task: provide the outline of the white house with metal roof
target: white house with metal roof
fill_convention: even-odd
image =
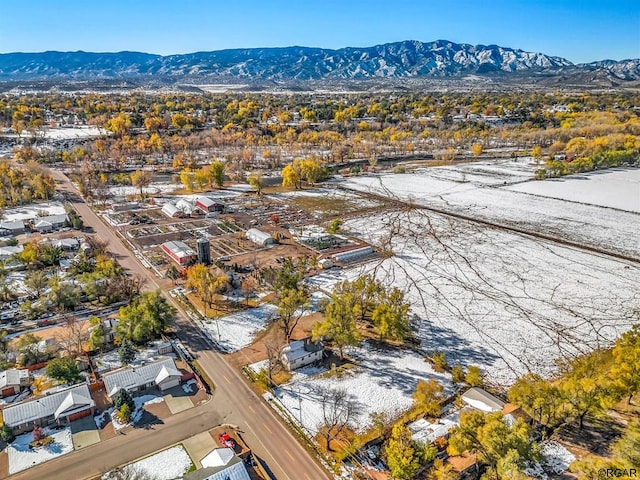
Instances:
[[[31,381],[29,371],[26,369],[17,369],[13,368],[0,372],[0,397],[5,397],[18,394],[24,388],[28,387]]]
[[[250,480],[250,477],[241,458],[235,455],[235,452],[229,448],[215,449],[201,460],[201,464],[203,468],[186,474],[184,480]]]
[[[138,366],[130,366],[102,374],[102,378],[105,384],[106,392],[110,397],[115,395],[122,387],[132,393],[139,392],[153,388],[157,388],[163,391],[179,385],[181,380],[182,374],[177,368],[172,358],[165,358],[158,361]]]
[[[467,405],[474,408],[488,413],[501,411],[505,405],[503,401],[493,395],[478,387],[472,387],[464,393],[461,397],[462,402]]]
[[[307,338],[290,342],[290,343],[282,349],[281,360],[286,369],[291,371],[316,362],[322,360],[323,354],[323,345],[319,342],[312,342],[310,337]]]
[[[95,405],[87,385],[82,384],[31,400],[8,406],[3,410],[3,422],[10,427],[15,435],[27,431],[32,430],[35,426],[64,425],[76,420],[93,414]]]

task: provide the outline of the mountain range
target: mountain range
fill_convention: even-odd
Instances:
[[[22,81],[45,80],[63,81],[118,80],[207,83],[212,82],[228,83],[254,81],[284,82],[291,81],[331,81],[371,79],[404,79],[411,78],[440,79],[463,78],[526,79],[537,82],[579,84],[604,86],[627,85],[634,86],[640,83],[640,59],[618,61],[606,60],[585,64],[575,64],[564,58],[493,45],[471,45],[440,40],[432,42],[405,41],[363,48],[330,49],[302,47],[234,49],[165,56],[128,51],[115,53],[68,52],[14,53],[0,54],[0,81]]]

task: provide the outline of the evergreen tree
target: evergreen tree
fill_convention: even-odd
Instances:
[[[126,338],[123,338],[120,346],[118,350],[118,355],[120,360],[123,365],[129,365],[136,358],[137,352],[136,348],[130,340]]]

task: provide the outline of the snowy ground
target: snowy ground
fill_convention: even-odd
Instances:
[[[270,304],[264,304],[258,307],[245,310],[226,316],[201,322],[201,327],[207,331],[211,339],[217,343],[223,349],[228,352],[239,350],[249,345],[254,341],[255,335],[265,328],[271,321],[275,319],[277,314],[276,307]]]
[[[131,478],[136,474],[142,474],[154,480],[172,480],[180,478],[192,467],[193,463],[185,449],[180,445],[162,451],[126,466],[122,469],[124,472],[131,473]],[[110,472],[100,477],[104,480],[109,480],[113,478],[122,478],[113,476]]]
[[[326,272],[309,280],[310,284],[327,290],[336,281],[369,270],[385,283],[405,290],[418,326],[418,335],[426,352],[443,351],[451,363],[476,364],[486,371],[490,380],[500,384],[509,384],[518,375],[531,371],[547,374],[554,370],[556,359],[606,345],[637,322],[640,309],[640,269],[637,265],[527,237],[420,211],[390,212],[348,221],[345,228],[372,243],[393,252],[393,257],[345,271],[338,270]]]
[[[157,341],[151,343],[145,348],[137,350],[135,360],[131,362],[131,366],[137,366],[157,360],[158,358],[167,356],[175,358],[175,354],[173,353],[160,355],[158,352],[158,346],[165,342]],[[118,354],[118,350],[117,348],[107,352],[93,357],[94,364],[96,367],[96,371],[103,372],[112,370],[123,367]]]
[[[38,448],[33,450],[29,447],[29,443],[33,440],[33,435],[31,432],[18,436],[7,448],[9,464],[9,474],[13,474],[73,451],[73,446],[71,430],[68,427],[61,430],[49,430],[45,429],[46,433],[53,437],[54,442],[45,447]]]
[[[67,139],[76,139],[100,136],[105,134],[105,130],[101,130],[94,126],[77,126],[71,127],[49,128],[45,130],[44,137],[48,139],[60,140]]]
[[[419,380],[435,379],[443,385],[447,393],[453,392],[449,374],[436,373],[422,356],[410,351],[387,350],[381,351],[365,343],[362,347],[350,350],[349,354],[358,366],[354,369],[345,371],[340,378],[334,374],[328,376],[327,372],[314,367],[306,367],[296,371],[290,382],[276,389],[275,396],[289,412],[291,418],[301,423],[307,432],[314,436],[322,422],[322,409],[318,399],[318,389],[345,389],[359,407],[359,412],[352,426],[358,432],[364,431],[372,425],[370,414],[376,412],[385,412],[389,418],[394,418],[412,405],[412,395]]]
[[[554,441],[548,441],[541,444],[541,452],[543,456],[543,460],[539,463],[532,465],[524,471],[532,477],[544,480],[549,479],[548,474],[559,475],[568,470],[570,464],[575,460],[575,456],[559,443]]]
[[[170,193],[178,189],[184,188],[181,184],[153,183],[146,187],[143,188],[143,193],[147,194]],[[139,195],[140,191],[140,188],[132,186],[128,186],[115,186],[110,188],[110,193],[117,197],[122,197],[134,195]]]
[[[508,187],[508,190],[558,199],[623,210],[640,214],[640,169],[615,169],[588,173],[584,174],[567,176],[560,178],[528,182]]]
[[[497,185],[478,181],[467,176],[460,180],[451,180],[452,173],[472,168],[476,163],[452,167],[434,167],[409,174],[352,177],[342,183],[345,187],[361,191],[372,191],[386,196],[475,218],[553,236],[619,253],[640,258],[640,237],[636,234],[640,227],[640,216],[636,213],[639,199],[637,191],[638,170],[596,172],[580,175],[579,178],[588,178],[592,196],[591,205],[582,202],[588,194],[586,186],[576,186],[579,182],[588,183],[575,177],[571,180],[564,180],[561,187],[545,187],[532,180],[524,183],[508,180],[498,183],[502,176],[490,177],[498,180]],[[545,188],[563,189],[557,196],[575,201],[568,201],[539,194],[524,193],[529,189],[536,192]],[[605,207],[613,205],[626,205],[629,212]],[[511,165],[503,162],[495,167],[508,171]]]
[[[42,203],[26,205],[19,207],[5,210],[1,220],[5,221],[28,220],[37,218],[40,215],[60,215],[66,213],[65,209],[62,203],[58,202],[48,202],[46,203]]]
[[[269,197],[279,200],[285,200],[293,198],[310,197],[315,198],[320,197],[323,199],[344,201],[346,203],[351,205],[359,209],[380,207],[380,202],[366,198],[354,193],[336,189],[328,188],[318,188],[311,190],[297,190],[269,195]]]
[[[102,429],[109,420],[110,419],[115,429],[120,430],[124,428],[135,424],[140,421],[144,413],[144,405],[159,403],[165,402],[163,398],[155,395],[147,394],[148,395],[135,396],[134,399],[135,407],[130,422],[126,424],[121,423],[114,414],[114,407],[112,407],[98,415],[94,416],[94,421],[98,429]]]

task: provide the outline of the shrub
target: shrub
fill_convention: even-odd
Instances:
[[[14,440],[15,437],[11,429],[8,425],[4,424],[0,429],[0,438],[5,442],[9,443]]]
[[[434,366],[434,370],[439,373],[444,371],[448,368],[448,364],[445,353],[436,351],[432,355],[432,361]]]
[[[121,405],[122,406],[118,409],[118,413],[120,420],[124,423],[128,423],[131,421],[132,417],[132,410],[127,403],[125,403]]]

